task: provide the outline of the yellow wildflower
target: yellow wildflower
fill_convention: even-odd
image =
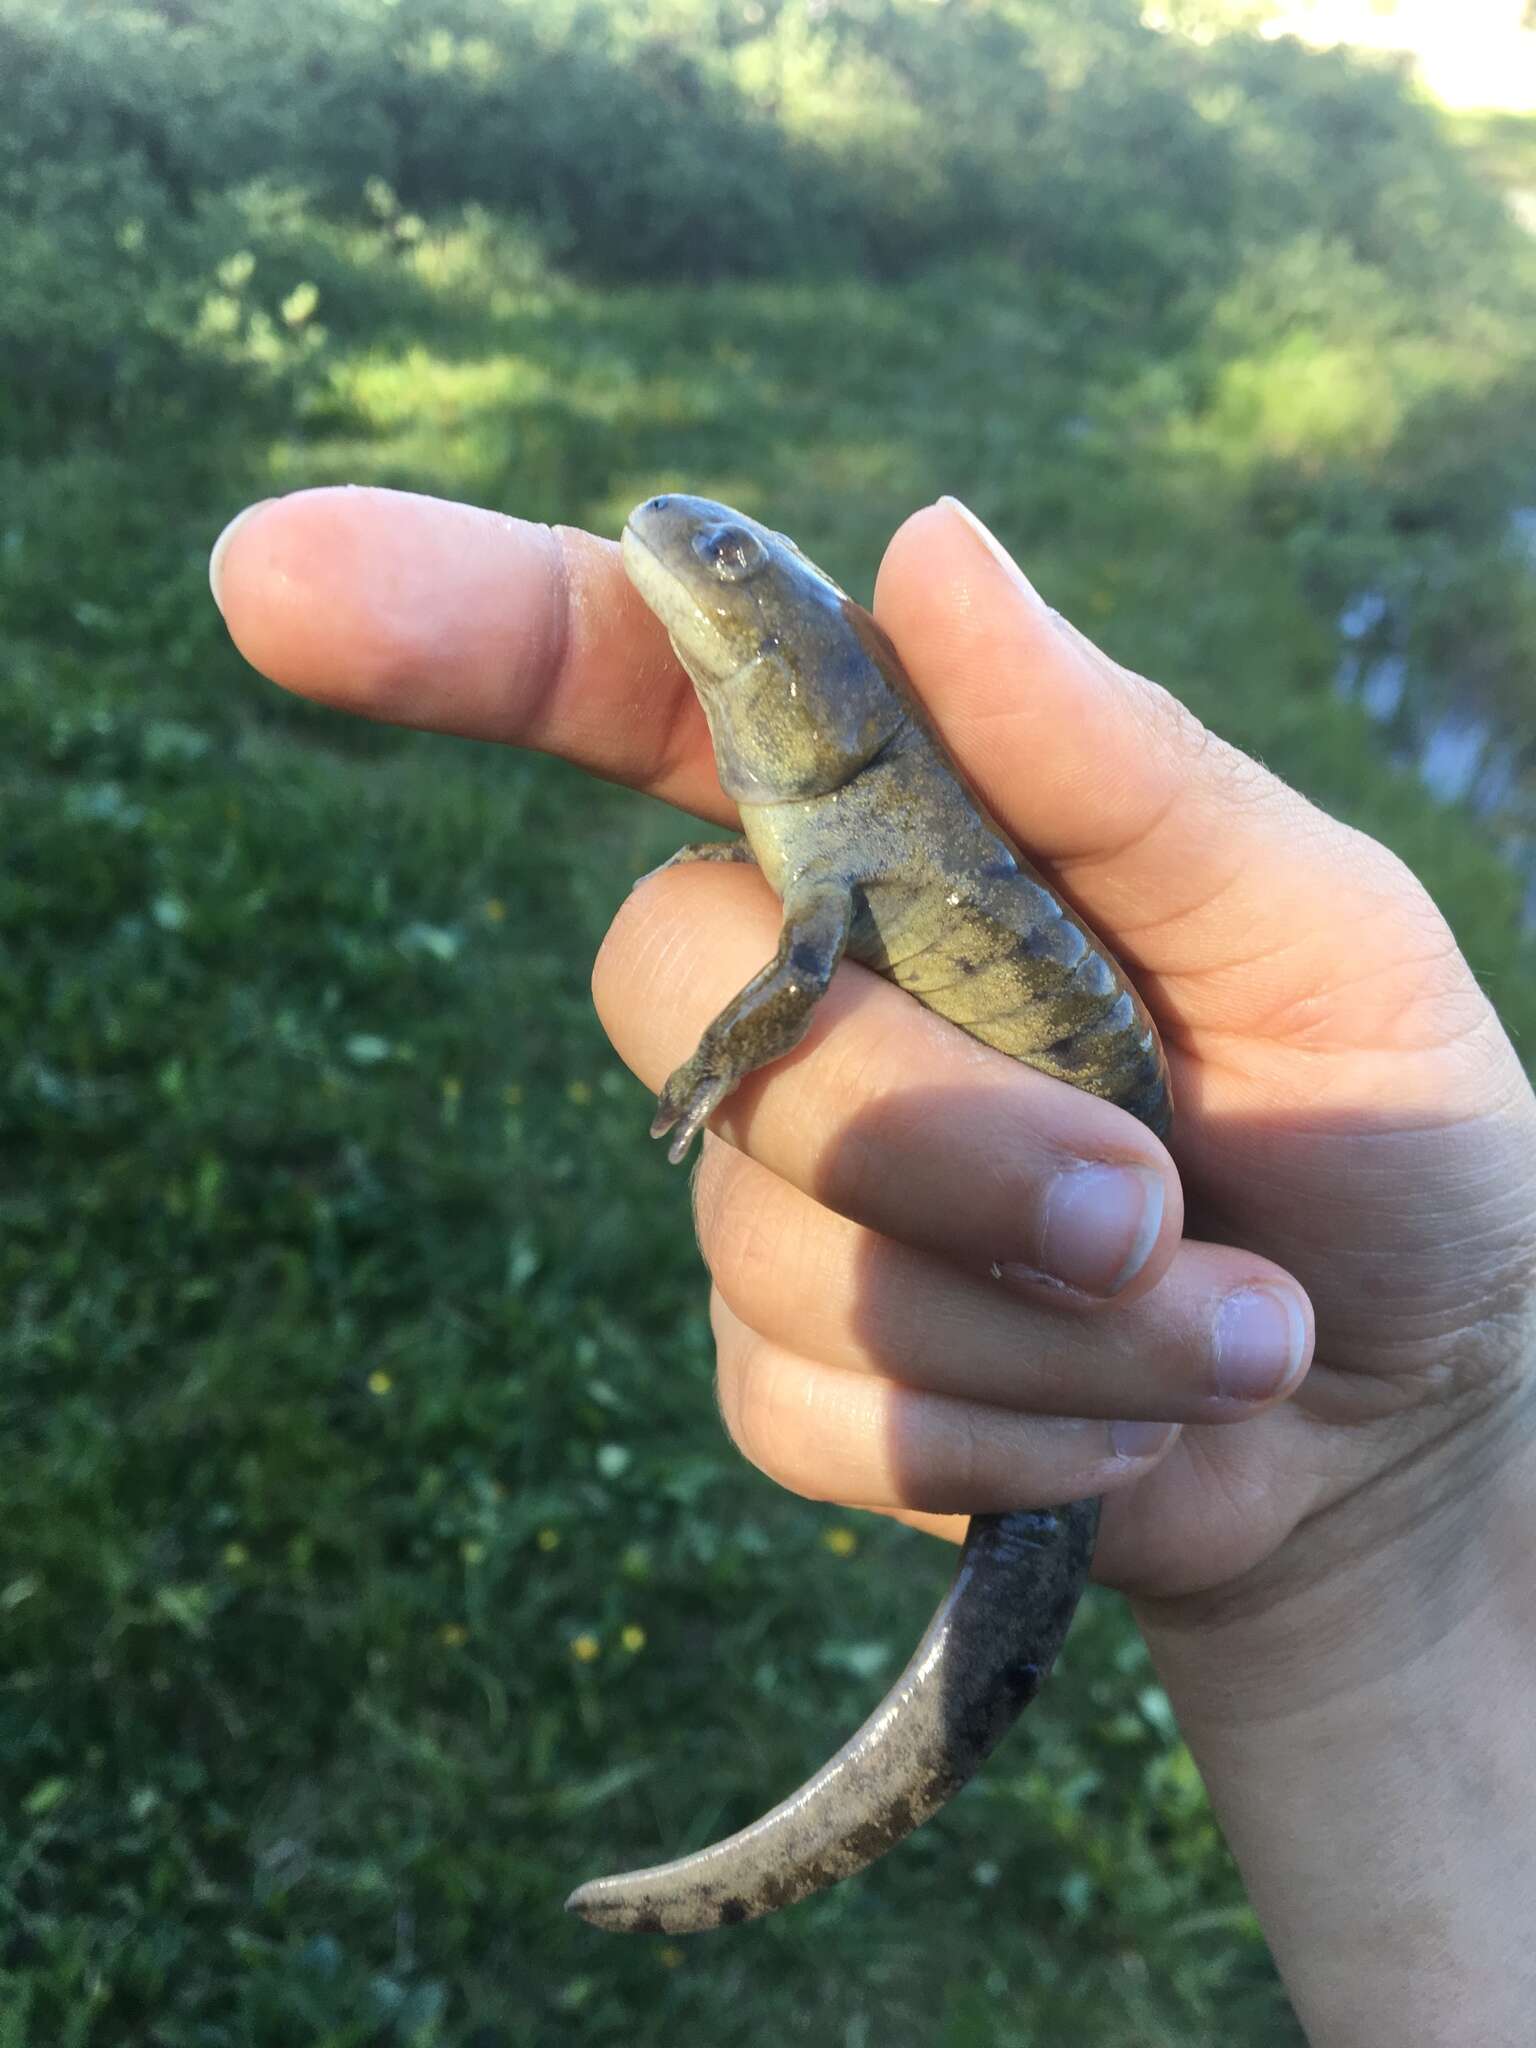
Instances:
[[[392,1375],[383,1369],[377,1369],[369,1374],[367,1382],[368,1390],[377,1397],[384,1397],[391,1393],[393,1386]]]
[[[620,1638],[623,1648],[630,1653],[637,1653],[644,1648],[647,1640],[645,1630],[637,1624],[631,1623],[622,1629]]]
[[[858,1546],[858,1538],[854,1531],[842,1525],[827,1528],[823,1533],[822,1540],[825,1547],[835,1555],[841,1557],[848,1557],[854,1554]]]
[[[583,1632],[572,1639],[569,1646],[572,1655],[581,1663],[591,1663],[600,1655],[601,1647],[597,1638],[590,1633]]]

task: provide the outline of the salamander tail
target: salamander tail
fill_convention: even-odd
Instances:
[[[1055,1508],[973,1518],[954,1580],[909,1664],[879,1707],[833,1758],[802,1787],[751,1826],[703,1850],[673,1862],[591,1881],[574,1891],[566,1905],[594,1925],[616,1931],[686,1933],[736,1924],[782,1908],[865,1868],[928,1819],[964,1785],[1035,1695],[1061,1646],[1089,1572],[1099,1513],[1097,1499]]]

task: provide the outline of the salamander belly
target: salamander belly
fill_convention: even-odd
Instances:
[[[1122,1106],[1161,1135],[1172,1117],[1166,1063],[1154,1024],[1111,957],[1042,882],[1024,874],[986,888],[984,902],[954,901],[957,891],[869,891],[848,951],[982,1043]]]

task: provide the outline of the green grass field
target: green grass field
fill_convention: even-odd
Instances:
[[[1190,317],[1155,330],[1110,289],[974,252],[907,278],[598,284],[552,267],[521,220],[481,206],[349,215],[261,186],[223,200],[172,310],[153,275],[117,301],[105,402],[38,409],[14,376],[0,420],[0,1045],[0,1393],[5,1479],[0,1561],[0,2048],[499,2048],[803,2041],[821,2048],[1074,2048],[1080,2043],[1289,2045],[1299,2038],[1146,1658],[1115,1601],[1090,1600],[1053,1687],[976,1787],[872,1875],[777,1921],[687,1943],[601,1938],[560,1911],[572,1882],[739,1826],[823,1759],[906,1658],[951,1561],[916,1535],[785,1497],[733,1456],[720,1431],[686,1185],[645,1141],[648,1103],[598,1033],[586,990],[591,954],[632,877],[688,833],[675,814],[551,764],[482,746],[364,728],[284,699],[242,667],[207,597],[206,548],[247,497],[334,479],[398,484],[612,531],[638,495],[677,484],[750,504],[866,595],[884,537],[916,502],[959,491],[1018,549],[1050,600],[1288,777],[1399,847],[1432,886],[1517,1032],[1536,1028],[1536,972],[1517,931],[1518,886],[1487,835],[1429,800],[1331,687],[1334,610],[1364,580],[1418,591],[1423,649],[1475,647],[1500,702],[1529,689],[1530,602],[1496,548],[1500,482],[1531,441],[1522,280],[1505,278],[1502,303],[1394,296],[1323,238],[1239,271]]]

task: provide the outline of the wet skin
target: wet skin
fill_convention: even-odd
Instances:
[[[707,1027],[694,1054],[663,1088],[652,1130],[681,1162],[700,1128],[741,1079],[798,1045],[844,954],[883,975],[980,1042],[1128,1110],[1161,1137],[1172,1119],[1167,1067],[1155,1027],[1118,965],[972,797],[924,716],[892,646],[877,624],[784,536],[710,500],[672,494],[638,506],[623,531],[623,562],[636,589],[661,620],[707,714],[720,783],[741,809],[742,840],[683,849],[675,860],[754,860],[781,900],[785,917],[776,954]],[[951,1590],[889,1698],[820,1773],[751,1828],[681,1861],[583,1885],[568,1903],[595,1924],[625,1931],[692,1932],[772,1912],[863,1868],[932,1814],[964,1784],[1038,1689],[1064,1637],[1091,1565],[1098,1501],[974,1518]]]

